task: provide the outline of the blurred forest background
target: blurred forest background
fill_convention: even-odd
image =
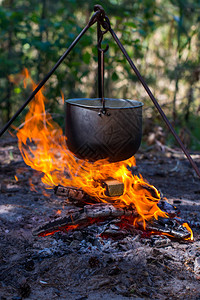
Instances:
[[[101,4],[109,17],[113,28],[141,73],[146,80],[158,101],[178,132],[185,145],[193,150],[200,150],[200,41],[200,0],[114,0],[96,1],[66,0],[53,1],[49,0],[0,0],[0,120],[0,127],[11,117],[30,94],[30,89],[25,90],[21,81],[14,85],[13,80],[26,66],[35,82],[39,82],[53,66],[88,21],[93,11],[94,4]],[[84,97],[97,97],[97,75],[96,24],[86,34],[45,85],[45,96],[49,99],[47,108],[53,115],[56,121],[63,125],[64,111],[61,95],[62,92],[65,98]],[[120,97],[139,100],[144,102],[144,143],[151,144],[155,137],[162,142],[174,146],[174,142],[149,98],[115,43],[108,32],[104,38],[104,44],[109,43],[110,48],[106,56],[105,97]],[[16,120],[15,125],[19,125],[26,112],[23,112],[22,116]]]

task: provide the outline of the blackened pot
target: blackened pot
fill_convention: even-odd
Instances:
[[[92,99],[86,98],[82,98],[78,99],[70,99],[66,100],[66,121],[65,134],[67,138],[67,145],[70,151],[74,153],[79,159],[86,159],[90,161],[94,161],[105,158],[108,158],[110,162],[114,162],[124,160],[129,158],[135,154],[140,146],[142,134],[142,109],[143,103],[138,101],[133,100],[115,99],[105,98],[105,105],[106,111],[102,114],[102,108],[101,99],[96,98]]]

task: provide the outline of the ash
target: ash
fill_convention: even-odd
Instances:
[[[189,222],[194,232],[194,242],[169,240],[169,237],[156,235],[149,237],[139,231],[128,232],[119,228],[117,218],[90,225],[84,228],[66,233],[60,232],[44,237],[33,236],[32,231],[46,222],[56,220],[59,216],[58,209],[63,217],[67,210],[75,208],[73,204],[54,195],[53,191],[49,191],[44,195],[40,177],[24,164],[17,148],[16,140],[8,138],[1,141],[0,148],[0,240],[0,300],[41,299],[73,299],[77,300],[90,299],[137,299],[199,299],[200,295],[199,281],[200,277],[200,191],[199,180],[195,175],[181,153],[161,152],[140,152],[137,156],[138,172],[152,184],[156,186],[172,205],[176,205],[181,213],[181,217]],[[38,193],[31,191],[29,183],[31,177]],[[195,159],[200,165],[200,155],[196,154]],[[17,173],[17,183],[14,177]]]

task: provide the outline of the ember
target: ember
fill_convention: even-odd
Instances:
[[[83,195],[87,195],[97,202],[110,203],[111,201],[114,206],[119,209],[134,208],[137,214],[131,221],[134,226],[142,223],[145,230],[147,221],[152,221],[152,219],[164,218],[168,218],[168,214],[159,208],[160,195],[159,191],[144,180],[142,176],[133,175],[129,168],[136,165],[134,156],[127,160],[113,163],[109,163],[106,159],[97,161],[93,163],[78,159],[67,149],[66,142],[66,138],[63,134],[62,130],[59,126],[45,110],[45,106],[44,102],[47,101],[40,90],[31,104],[23,125],[17,132],[18,141],[18,145],[24,160],[27,165],[36,170],[43,173],[42,181],[46,187],[52,189],[60,185],[64,187],[73,187],[68,196],[73,195],[73,188],[78,199],[85,200]],[[106,183],[109,178],[119,183],[123,183],[123,195],[119,193],[110,197],[108,185],[102,185],[102,181]],[[24,83],[25,87],[30,81],[34,90],[36,86],[30,77],[27,68],[24,72],[25,78]],[[191,230],[188,225],[184,225],[192,240],[192,235]],[[81,188],[81,192],[76,190]]]

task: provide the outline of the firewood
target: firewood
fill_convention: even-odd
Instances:
[[[106,188],[106,195],[110,197],[114,197],[123,195],[124,189],[124,184],[121,182],[117,180],[113,179],[109,179],[103,182],[103,186],[107,187]]]
[[[86,201],[90,198],[88,194],[81,189],[80,189],[73,187],[66,187],[59,185],[57,186],[56,186],[54,190],[56,195],[65,197],[71,199],[79,201],[85,200]]]
[[[190,237],[190,232],[181,224],[176,220],[175,219],[167,218],[158,218],[160,219],[156,220],[155,219],[151,221],[146,223],[146,230],[151,231],[155,233],[165,234],[178,240],[184,240]]]
[[[69,186],[66,187],[59,185],[57,186],[56,186],[54,190],[56,195],[61,196],[67,197],[67,198],[80,201],[85,200],[92,199],[86,192],[81,189]],[[102,186],[106,188],[106,195],[110,197],[114,197],[123,195],[124,189],[124,185],[123,183],[118,181],[118,180],[113,179],[109,179],[107,180],[102,182]]]
[[[113,205],[104,203],[96,203],[98,204],[89,205],[85,205],[84,208],[76,209],[68,211],[68,213],[65,217],[61,217],[57,219],[47,223],[37,228],[33,231],[33,235],[42,235],[46,233],[50,233],[55,231],[62,230],[62,227],[65,227],[67,231],[67,226],[76,225],[85,226],[83,225],[88,226],[89,220],[94,218],[97,223],[99,218],[100,219],[106,219],[120,217],[124,215],[125,216],[136,215],[138,214],[134,211],[124,209],[115,207]]]

